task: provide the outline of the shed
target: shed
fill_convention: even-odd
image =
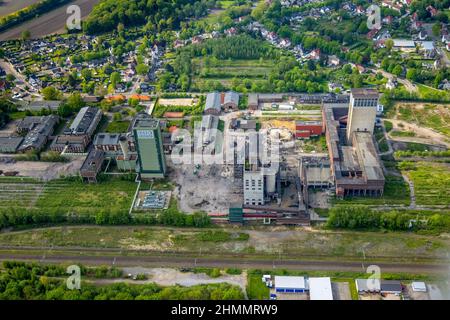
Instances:
[[[276,292],[283,293],[301,293],[306,291],[307,290],[305,278],[304,277],[296,276],[275,276],[275,288]]]
[[[327,277],[321,277],[319,278],[309,278],[309,280],[310,300],[333,300],[333,296],[331,282],[331,278]]]

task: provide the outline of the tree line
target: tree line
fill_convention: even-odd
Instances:
[[[351,206],[347,207],[335,207],[331,209],[327,223],[327,227],[339,229],[383,229],[392,231],[425,230],[448,231],[450,227],[450,218],[440,214],[426,214],[418,212],[404,212],[395,210],[389,211],[375,211],[363,206]]]
[[[96,286],[82,281],[80,290],[68,290],[65,280],[54,278],[55,277],[69,277],[62,266],[42,265],[20,262],[6,262],[2,264],[4,269],[0,274],[0,300],[237,300],[244,299],[243,291],[238,287],[227,283],[200,285],[189,287],[176,286],[162,287],[154,283],[140,285],[121,283],[116,283],[109,285]],[[93,276],[99,278],[106,278],[111,277],[103,272],[109,272],[116,277],[122,274],[119,269],[103,267],[92,269],[81,266],[82,275]]]
[[[111,210],[103,209],[94,214],[71,213],[55,208],[47,208],[43,209],[10,207],[0,209],[0,229],[12,227],[37,226],[61,224],[85,224],[108,225],[161,225],[183,227],[204,227],[212,225],[210,219],[206,213],[202,212],[197,212],[191,215],[183,213],[173,209],[165,210],[157,214],[143,214],[129,215],[128,212],[121,210]]]
[[[151,29],[158,32],[179,27],[179,23],[187,18],[198,18],[206,14],[209,7],[214,5],[216,1],[208,0],[110,0],[103,0],[95,6],[83,25],[84,30],[90,34],[94,34],[116,30],[121,31],[124,27],[135,26],[146,24]]]

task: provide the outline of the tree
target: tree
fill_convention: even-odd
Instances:
[[[89,82],[92,78],[92,71],[90,69],[84,68],[86,69],[82,69],[81,74],[82,78],[86,81]]]
[[[111,84],[115,89],[117,85],[118,84],[119,84],[121,80],[121,77],[119,73],[117,72],[113,72],[111,75],[110,80]]]
[[[45,100],[60,100],[62,96],[61,92],[56,89],[56,88],[49,86],[43,89],[42,90],[42,94]]]
[[[22,30],[21,36],[22,40],[26,40],[30,39],[31,35],[31,32],[28,30],[24,30],[23,32]]]
[[[385,42],[385,45],[387,49],[389,52],[393,49],[394,43],[395,42],[391,39],[387,39]]]
[[[435,37],[438,37],[440,35],[441,27],[441,23],[437,23],[432,26],[432,32]]]
[[[403,67],[399,65],[396,65],[392,71],[393,74],[397,76],[400,76],[403,72]]]
[[[136,72],[140,75],[146,75],[149,71],[149,67],[146,65],[142,63],[136,66]]]

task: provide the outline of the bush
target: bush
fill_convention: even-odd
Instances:
[[[228,268],[224,271],[228,274],[231,275],[238,275],[242,274],[242,270],[237,268]]]

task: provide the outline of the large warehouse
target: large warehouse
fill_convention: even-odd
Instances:
[[[275,288],[276,292],[281,293],[302,293],[306,291],[307,289],[305,278],[300,276],[275,276]]]

